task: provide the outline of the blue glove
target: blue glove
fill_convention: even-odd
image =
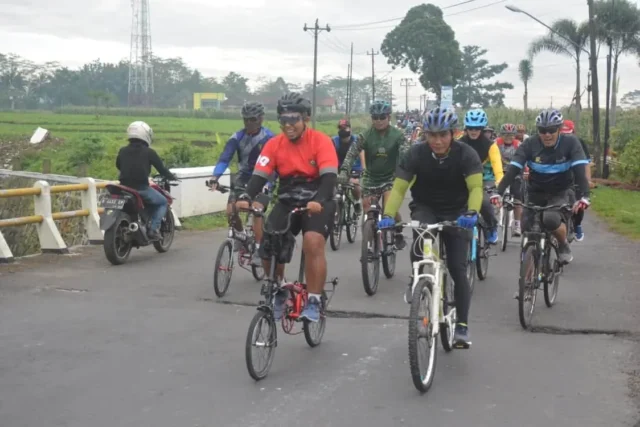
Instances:
[[[477,213],[468,213],[461,215],[457,220],[457,224],[459,227],[471,229],[472,228],[476,225],[478,218],[478,217]]]
[[[379,229],[390,228],[394,226],[395,222],[394,218],[389,217],[385,215],[378,223],[378,227]]]

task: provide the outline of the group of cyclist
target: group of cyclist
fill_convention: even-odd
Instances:
[[[458,348],[469,348],[468,314],[470,302],[470,289],[466,273],[470,234],[480,214],[490,229],[488,241],[496,244],[498,237],[494,206],[499,206],[508,187],[512,198],[540,205],[572,203],[577,241],[584,237],[581,225],[583,211],[589,207],[590,176],[588,151],[584,143],[575,136],[573,122],[564,119],[559,111],[552,109],[542,111],[536,118],[536,134],[528,136],[524,127],[507,124],[501,126],[498,138],[494,140],[486,113],[479,109],[468,111],[463,118],[463,134],[457,139],[459,119],[454,110],[435,108],[422,117],[420,143],[410,144],[400,127],[391,125],[392,111],[389,102],[375,101],[370,108],[372,126],[356,137],[348,120],[339,120],[335,138],[309,127],[311,102],[298,93],[288,93],[278,101],[277,114],[282,133],[275,135],[263,126],[264,106],[256,102],[245,103],[241,112],[245,127],[229,139],[214,169],[211,190],[218,188],[218,180],[227,169],[234,156],[238,158],[238,171],[232,184],[227,210],[230,225],[242,231],[242,224],[233,207],[265,210],[271,199],[263,193],[277,177],[279,184],[277,199],[266,220],[272,229],[283,229],[287,224],[289,214],[295,207],[306,207],[308,211],[291,219],[291,231],[294,236],[302,232],[305,257],[305,272],[309,299],[300,317],[314,323],[320,320],[320,303],[327,272],[325,244],[334,220],[336,185],[343,183],[355,183],[353,195],[357,199],[356,212],[368,211],[371,196],[383,196],[384,212],[378,228],[395,228],[395,247],[401,250],[405,245],[399,210],[407,190],[411,191],[410,218],[425,223],[455,220],[459,228],[444,231],[447,266],[455,285],[455,297],[458,320],[453,341]],[[153,133],[146,123],[134,122],[129,133],[131,144],[119,157],[118,166],[124,179],[133,174],[131,162],[135,161],[147,176],[150,165],[156,165],[164,174],[170,174],[149,147]],[[568,236],[568,219],[558,210],[546,210],[543,216],[543,224],[558,240],[560,262],[569,263],[572,259]],[[252,264],[269,269],[269,254],[263,244],[253,253]],[[513,232],[516,236],[526,229],[532,216],[516,210]],[[276,294],[274,308],[276,321],[283,316],[286,293]],[[415,231],[410,258],[412,262],[421,257],[420,236]],[[255,232],[258,244],[263,240],[261,219],[256,217]],[[277,279],[284,280],[284,264],[276,267]],[[498,187],[491,197],[483,189],[493,183]],[[407,303],[411,302],[411,280],[404,298]],[[154,197],[149,196],[149,207],[153,208]],[[523,179],[527,168],[529,178]]]

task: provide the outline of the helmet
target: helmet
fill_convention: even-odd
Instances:
[[[540,113],[536,118],[536,127],[558,127],[562,125],[564,121],[563,117],[561,112],[555,109],[547,109],[540,112]]]
[[[388,102],[379,100],[381,101],[376,101],[371,104],[369,111],[371,115],[391,114],[391,106]]]
[[[488,124],[488,118],[485,112],[481,109],[475,109],[467,112],[465,116],[464,123],[464,127],[486,127]]]
[[[338,123],[338,129],[344,128],[351,127],[349,120],[345,119],[341,119]]]
[[[450,130],[453,131],[456,127],[458,122],[458,118],[456,114],[450,110],[437,107],[427,113],[423,125],[425,130],[432,132],[437,132]]]
[[[573,134],[575,130],[575,126],[573,121],[569,119],[565,120],[561,129],[561,133],[568,134]]]
[[[129,140],[134,139],[141,140],[145,142],[149,147],[152,143],[153,139],[153,131],[151,127],[146,123],[142,121],[135,121],[130,124],[127,129],[127,137]]]
[[[264,115],[265,110],[263,104],[253,101],[251,101],[244,104],[242,108],[241,113],[243,118],[256,118]]]
[[[513,135],[517,134],[517,130],[515,125],[513,124],[508,123],[502,125],[500,131],[501,134],[508,134]]]
[[[519,133],[526,133],[526,126],[523,124],[517,124],[516,127],[516,131]]]
[[[295,92],[291,92],[282,96],[278,102],[277,109],[277,114],[280,115],[287,112],[297,112],[303,114],[311,115],[311,102],[307,99],[303,97],[300,93]]]

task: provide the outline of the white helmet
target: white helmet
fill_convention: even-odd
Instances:
[[[143,140],[149,147],[152,143],[153,139],[153,131],[151,127],[146,123],[142,121],[135,121],[128,126],[127,131],[127,137],[129,140],[134,139]]]

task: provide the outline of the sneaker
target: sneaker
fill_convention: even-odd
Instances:
[[[397,250],[401,250],[405,248],[406,246],[406,241],[402,232],[396,232],[395,235],[395,246]]]
[[[564,265],[568,264],[573,261],[573,256],[570,247],[568,243],[564,243],[566,244],[561,244],[558,249],[558,259],[560,263]]]
[[[251,259],[251,264],[252,266],[261,267],[262,265],[262,259],[259,253],[259,251],[257,248],[253,253]]]
[[[579,241],[583,241],[584,239],[584,232],[582,226],[583,225],[576,225],[575,228],[575,240]]]
[[[274,320],[281,320],[284,314],[285,306],[286,301],[288,296],[288,292],[284,290],[280,290],[275,296],[274,305]]]
[[[159,231],[157,230],[150,230],[147,232],[147,236],[149,240],[156,241],[162,240],[162,237]]]
[[[487,240],[489,244],[496,244],[498,241],[498,232],[497,228],[494,228],[490,230],[488,236],[487,235]]]
[[[521,235],[521,226],[519,221],[517,222],[514,221],[512,233],[514,237],[520,237]]]
[[[360,215],[362,211],[362,207],[360,202],[356,202],[358,203],[354,203],[354,211],[356,215]]]
[[[310,297],[299,318],[305,319],[311,322],[319,322],[320,318],[320,301],[315,297]]]
[[[457,349],[469,349],[471,345],[471,342],[469,338],[468,328],[466,324],[458,323],[455,328],[454,339],[454,347]]]

